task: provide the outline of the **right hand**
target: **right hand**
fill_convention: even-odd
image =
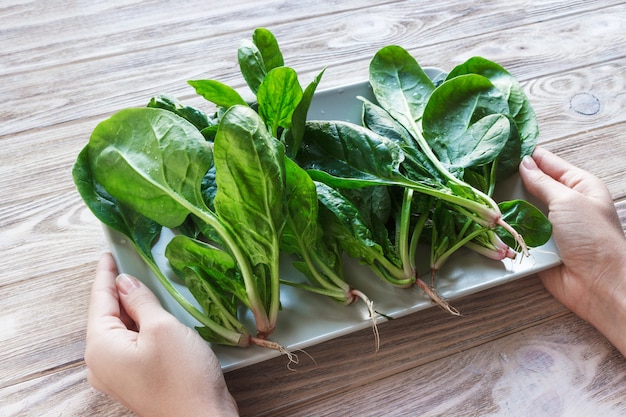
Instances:
[[[520,175],[527,190],[548,206],[549,218],[553,226],[553,237],[562,259],[562,264],[539,274],[544,286],[557,299],[576,314],[590,323],[606,336],[622,353],[626,356],[626,239],[610,193],[602,181],[591,174],[572,165],[544,149],[536,148],[532,157],[525,157],[520,166]]]

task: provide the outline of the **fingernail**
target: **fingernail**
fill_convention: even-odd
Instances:
[[[136,278],[126,274],[121,274],[116,277],[116,283],[119,291],[126,295],[131,291],[137,288],[139,288],[139,284]]]
[[[528,155],[526,155],[522,160],[522,165],[527,169],[532,170],[537,169],[537,167],[536,163],[532,157]]]

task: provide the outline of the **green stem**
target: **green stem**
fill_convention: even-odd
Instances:
[[[327,278],[333,283],[328,285],[333,288],[333,285],[341,289],[346,293],[349,293],[350,286],[341,278],[337,274],[329,265],[322,261],[315,252],[312,255],[315,265],[317,265],[322,272],[323,276]]]
[[[411,207],[413,195],[413,190],[408,188],[404,188],[403,200],[401,209],[399,238],[398,247],[405,276],[410,276],[414,274],[414,255],[411,254],[410,250],[409,231],[411,211]]]
[[[415,277],[414,275],[406,277],[403,270],[393,265],[383,257],[381,257],[376,259],[377,263],[376,262],[369,265],[372,271],[381,278],[395,286],[403,288],[407,288],[411,286],[415,283]],[[379,265],[383,267],[382,270]]]
[[[458,250],[468,242],[470,241],[480,234],[485,233],[485,229],[477,229],[463,238],[464,239],[459,240],[451,247],[447,250],[435,260],[431,266],[431,269],[435,270],[439,270],[441,267],[449,257],[451,255]]]
[[[230,230],[211,213],[200,209],[185,201],[182,202],[189,211],[201,220],[209,225],[216,231],[228,248],[236,260],[242,274],[248,297],[250,301],[250,307],[255,319],[257,330],[263,333],[267,333],[273,330],[275,323],[271,321],[260,298],[249,262],[233,238]]]
[[[160,283],[166,290],[179,304],[183,309],[199,322],[232,343],[232,345],[244,347],[248,345],[248,341],[249,335],[238,331],[234,331],[218,324],[212,320],[199,310],[191,303],[173,286],[171,282],[162,272],[151,257],[147,256],[136,244],[135,246],[137,252],[152,271]]]
[[[327,296],[341,302],[346,303],[348,300],[344,291],[335,289],[329,289],[317,287],[301,283],[297,283],[289,281],[283,280],[281,282],[282,284],[301,289],[318,294]]]

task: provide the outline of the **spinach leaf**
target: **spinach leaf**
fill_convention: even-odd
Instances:
[[[404,287],[411,286],[415,281],[414,271],[409,267],[405,269],[401,259],[393,250],[393,245],[389,242],[376,240],[383,235],[375,233],[362,215],[360,209],[337,190],[321,182],[316,182],[318,199],[321,204],[320,219],[323,228],[331,232],[337,239],[344,251],[352,257],[368,265],[379,277],[395,286]]]
[[[241,96],[234,88],[215,80],[189,80],[188,84],[192,86],[199,95],[220,107],[227,108],[236,105],[247,105],[246,101]]]
[[[200,193],[200,185],[202,178],[212,164],[213,158],[210,146],[194,125],[167,110],[148,108],[122,110],[100,124],[94,129],[88,146],[89,158],[94,178],[112,195],[133,209],[166,227],[174,228],[181,224],[193,209],[204,206]]]
[[[534,111],[527,97],[518,81],[506,70],[500,65],[481,57],[473,57],[454,68],[448,75],[447,80],[465,74],[479,74],[489,79],[502,93],[506,97],[508,104],[508,110],[507,115],[513,119],[519,131],[519,135],[522,150],[519,160],[525,156],[532,154],[532,151],[536,145],[538,137],[538,126]]]
[[[309,284],[286,280],[282,283],[316,293],[328,296],[340,302],[348,304],[354,300],[350,286],[344,281],[341,260],[342,253],[333,235],[325,233],[319,221],[318,198],[315,184],[305,171],[287,157],[285,163],[287,176],[286,193],[287,219],[285,228],[281,238],[281,251],[297,256],[294,266],[308,278]]]
[[[303,93],[301,98],[292,115],[291,128],[287,130],[284,137],[284,141],[286,148],[287,155],[293,159],[296,157],[297,153],[300,148],[305,131],[306,122],[308,111],[316,90],[320,82],[325,70],[322,70],[306,88]]]
[[[162,226],[156,222],[138,213],[111,196],[94,178],[89,160],[89,150],[87,145],[80,153],[73,167],[72,175],[77,189],[83,200],[95,216],[104,224],[128,237],[141,255],[154,263],[151,249],[155,240],[161,232]]]
[[[296,72],[292,69],[288,67],[280,67],[272,70],[268,73],[259,87],[257,94],[258,108],[259,116],[264,120],[274,137],[279,137],[279,128],[283,128],[287,129],[291,127],[293,113],[300,102],[303,92],[298,80]]]
[[[307,124],[305,137],[297,158],[299,165],[308,170],[313,179],[325,182],[334,186],[348,188],[372,185],[393,184],[395,179],[400,177],[399,167],[404,156],[401,150],[395,143],[360,126],[348,122],[334,121],[312,121]]]
[[[435,87],[433,83],[422,69],[415,59],[405,50],[398,46],[392,45],[380,49],[373,58],[370,64],[369,80],[378,103],[390,113],[394,119],[406,126],[421,120],[427,101]]]
[[[214,122],[201,110],[191,106],[184,105],[174,97],[166,95],[159,95],[151,99],[147,107],[166,109],[182,117],[194,125],[197,129],[201,131],[215,125]]]
[[[246,292],[241,278],[237,279],[236,264],[233,258],[225,252],[202,242],[180,235],[174,237],[169,243],[165,251],[165,255],[173,269],[184,281],[189,290],[199,302],[204,312],[211,320],[210,324],[196,330],[209,342],[231,345],[244,345],[248,343],[249,335],[246,328],[237,317],[238,301],[247,302]]]
[[[279,306],[279,241],[285,220],[284,204],[283,204],[285,185],[284,146],[268,132],[263,121],[253,110],[246,106],[233,106],[222,117],[214,144],[217,190],[214,201],[216,213],[229,226],[239,247],[246,255],[254,269],[256,295],[269,318],[268,329],[258,329],[262,332],[271,332],[277,317]],[[251,286],[247,284],[248,292]]]
[[[487,78],[477,75],[472,74],[456,77],[444,83],[433,92],[426,107],[422,124],[423,134],[428,144],[447,169],[462,178],[464,168],[484,165],[493,161],[500,153],[510,135],[509,119],[501,113],[509,111],[506,100]]]
[[[252,41],[259,50],[261,54],[266,71],[270,71],[284,65],[284,60],[277,40],[271,31],[265,28],[258,28],[253,32]]]
[[[216,329],[209,340],[225,344],[244,346],[247,345],[247,333],[244,328],[237,332],[224,328],[214,321],[214,317],[202,313],[178,291],[160,269],[152,253],[152,245],[162,229],[161,225],[133,210],[109,194],[93,175],[89,158],[88,144],[80,153],[74,165],[72,174],[79,193],[89,208],[102,223],[126,236],[137,251],[139,255],[152,271],[159,282],[165,289],[184,310],[206,327]],[[204,304],[204,297],[196,293],[192,294],[200,304]]]
[[[549,239],[552,233],[552,228],[551,224],[545,215],[537,208],[530,203],[524,200],[513,200],[499,203],[504,219],[507,223],[512,225],[518,232],[524,236],[526,241],[530,247],[537,247],[546,243]],[[509,234],[500,229],[495,229],[505,243],[514,248],[515,243],[511,238]]]
[[[254,94],[257,94],[260,86],[265,78],[268,72],[284,65],[283,57],[276,39],[270,31],[264,28],[257,28],[254,32],[251,40],[243,40],[238,49],[238,59],[240,70],[246,82]]]
[[[251,40],[242,40],[238,49],[238,62],[242,76],[253,93],[256,94],[267,72],[265,65],[263,61],[263,57],[257,46]]]

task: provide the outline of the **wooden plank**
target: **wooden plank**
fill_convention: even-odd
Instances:
[[[242,415],[263,415],[267,413],[286,412],[300,404],[321,401],[325,393],[336,393],[355,388],[406,371],[502,337],[520,329],[532,327],[569,313],[550,296],[536,278],[529,277],[458,300],[453,303],[465,315],[460,318],[452,318],[438,309],[430,309],[379,325],[381,346],[379,353],[374,352],[371,330],[362,331],[309,348],[305,351],[315,359],[315,364],[300,353],[301,362],[294,371],[287,369],[285,358],[279,358],[226,374],[226,380],[239,405]],[[321,384],[326,388],[319,391]]]
[[[262,19],[266,27],[302,18],[304,8],[308,19],[314,19],[329,12],[329,8],[335,13],[364,7],[363,1],[319,2],[313,10],[305,4],[296,2],[286,3],[278,0],[262,1],[239,0],[208,8],[206,2],[196,0],[183,2],[161,1],[147,3],[135,0],[119,0],[91,5],[87,8],[65,3],[61,6],[52,2],[28,2],[0,11],[0,19],[4,22],[2,42],[4,47],[0,49],[7,58],[0,62],[0,74],[22,73],[42,68],[56,66],[115,55],[130,55],[139,51],[165,47],[178,49],[180,45],[200,39],[233,38],[237,42],[242,35],[247,37]],[[389,3],[389,0],[369,1],[368,7]]]
[[[75,363],[51,373],[7,387],[0,387],[0,415],[5,416],[36,417],[81,416],[126,417],[137,416],[125,407],[107,396],[92,389],[87,382],[85,369],[83,363]]]
[[[578,416],[600,415],[610,417],[623,416],[626,412],[626,403],[623,399],[626,373],[623,356],[599,336],[593,328],[572,315],[561,318],[454,354],[449,357],[381,379],[360,387],[312,401],[301,407],[289,407],[273,416],[387,415],[454,416],[462,417],[527,415],[539,417]],[[607,376],[606,369],[613,369]],[[411,398],[410,402],[401,399]]]
[[[272,27],[290,24],[297,18],[306,31],[315,25],[306,23],[331,13],[336,21],[348,22],[336,26],[340,39],[365,41],[370,40],[379,41],[382,36],[402,31],[403,20],[395,16],[392,23],[385,15],[381,18],[380,9],[403,16],[408,12],[421,18],[420,23],[431,20],[433,16],[445,17],[447,24],[459,25],[465,36],[510,28],[512,21],[516,25],[523,25],[533,21],[551,19],[571,14],[573,9],[577,13],[609,7],[619,2],[612,0],[591,3],[580,0],[569,2],[558,0],[532,4],[524,1],[509,2],[496,13],[490,5],[477,4],[470,7],[459,7],[457,0],[451,0],[422,4],[417,8],[409,2],[373,1],[319,1],[312,10],[306,3],[273,0],[259,1],[244,0],[232,1],[217,8],[206,9],[206,2],[192,1],[181,3],[163,1],[147,3],[135,0],[119,0],[99,4],[84,8],[65,3],[62,7],[52,2],[27,2],[0,10],[0,18],[4,23],[1,49],[6,56],[0,63],[0,74],[15,73],[118,54],[131,54],[141,50],[186,43],[201,38],[246,35],[263,21],[263,26]],[[444,23],[431,30],[443,37],[450,37],[451,33]],[[472,23],[478,19],[489,20],[491,25],[479,25]]]
[[[389,29],[381,39],[361,39],[353,34],[354,27],[346,27],[344,23],[363,18],[359,10],[336,14],[327,14],[295,26],[291,22],[275,26],[286,56],[301,73],[303,80],[309,80],[327,63],[331,65],[323,82],[326,87],[367,78],[367,62],[379,47],[391,43],[399,43],[409,48],[423,64],[448,68],[472,55],[484,55],[501,63],[523,79],[533,78],[549,71],[562,71],[580,66],[580,61],[601,53],[601,61],[623,56],[623,37],[617,36],[620,27],[626,26],[626,5],[622,4],[590,12],[584,20],[576,15],[501,30],[497,38],[483,28],[495,29],[500,17],[491,13],[486,16],[479,13],[482,9],[449,9],[458,13],[452,16],[437,9],[425,13],[409,3],[400,3],[392,7],[371,9]],[[0,93],[14,104],[0,118],[0,136],[25,129],[105,114],[123,107],[144,105],[148,97],[161,93],[169,93],[184,98],[192,95],[192,91],[184,82],[189,79],[211,77],[235,86],[243,86],[243,81],[236,72],[235,51],[241,37],[225,36],[186,42],[182,50],[178,44],[138,51],[131,54],[110,56],[34,70],[26,74],[9,74],[0,78]],[[451,35],[444,35],[453,23],[465,25],[454,29],[470,35],[481,29],[480,35],[451,40]],[[587,36],[593,28],[594,41],[587,44],[564,41]],[[204,59],[208,51],[220,57],[234,56],[232,61]],[[40,96],[50,97],[45,112],[34,98]],[[328,42],[328,27],[339,27],[337,36]],[[530,37],[538,39],[529,46],[524,42]],[[599,44],[606,46],[600,53],[595,46]]]

